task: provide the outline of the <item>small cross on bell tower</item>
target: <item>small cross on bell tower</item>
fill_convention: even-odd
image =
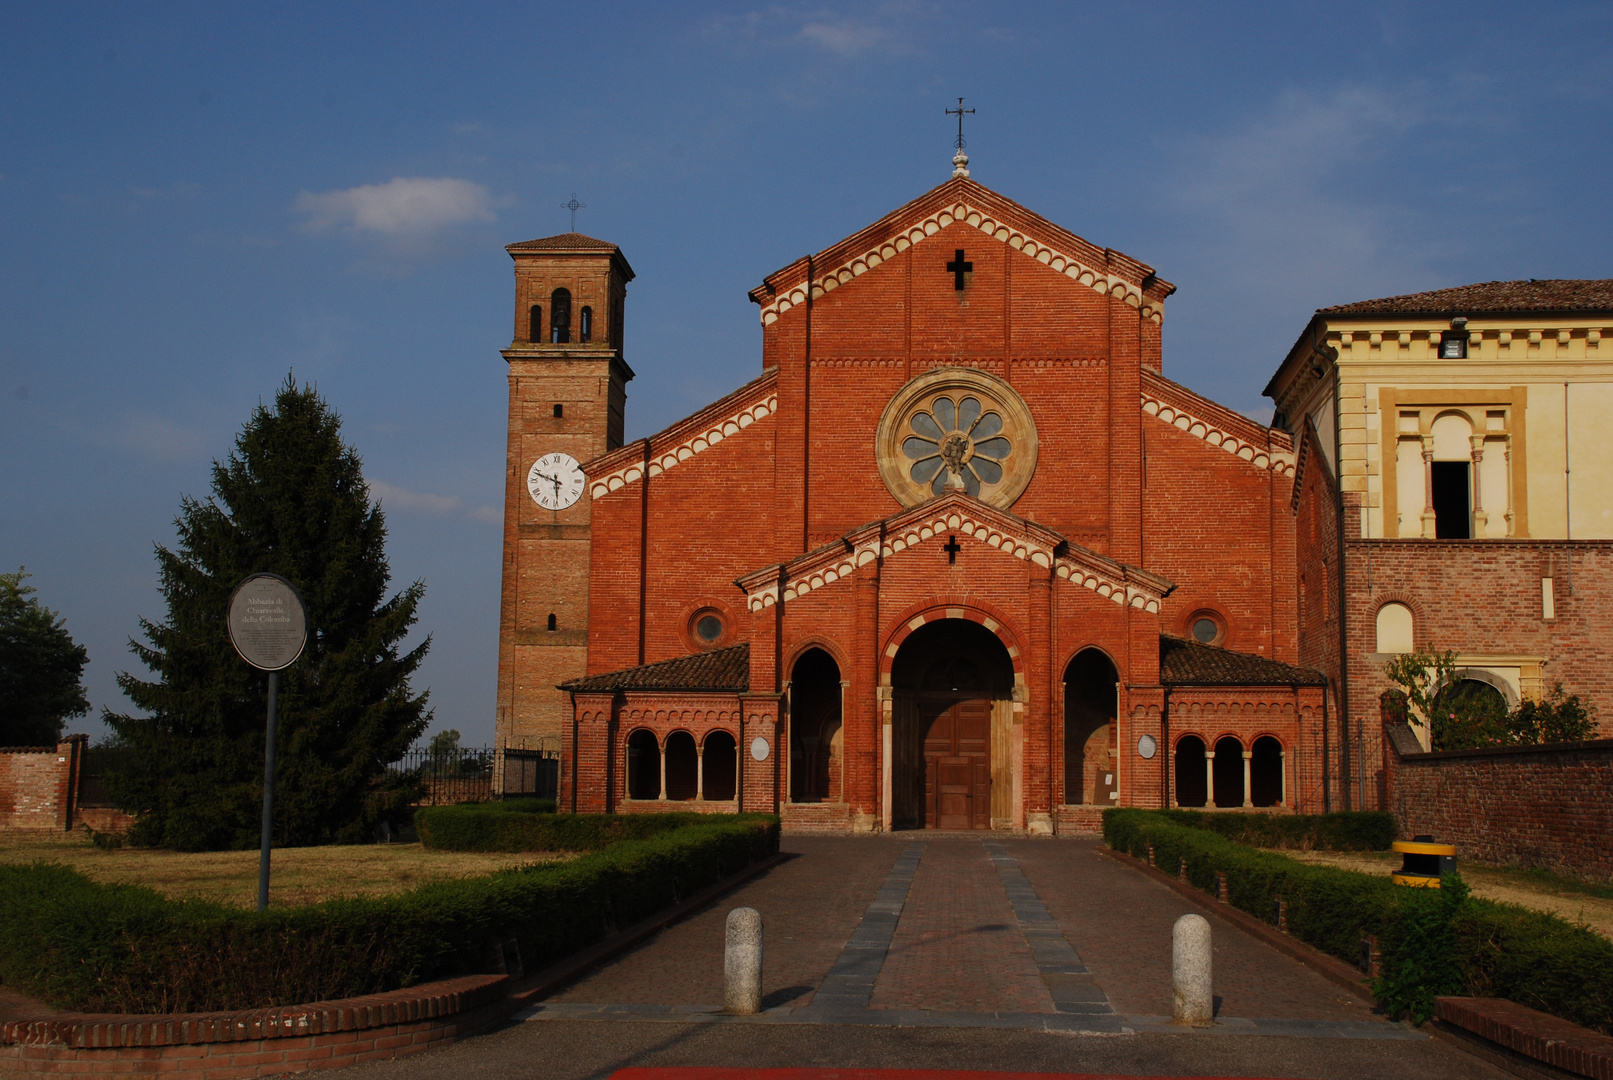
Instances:
[[[968,114],[974,114],[976,110],[971,108],[966,110],[962,108],[963,98],[958,97],[958,108],[945,110],[948,115],[958,115],[958,132],[955,144],[956,152],[953,158],[953,178],[968,178],[970,174],[967,167],[969,160],[968,155],[964,152],[965,142],[963,134],[963,115]]]

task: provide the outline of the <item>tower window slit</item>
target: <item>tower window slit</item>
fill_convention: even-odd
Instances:
[[[536,343],[542,341],[542,310],[541,305],[532,305],[529,310],[529,326],[527,340]]]
[[[547,618],[547,631],[557,631],[557,617],[554,613],[550,613]]]
[[[592,318],[591,306],[584,306],[580,309],[579,318],[579,343],[587,343],[591,342]]]

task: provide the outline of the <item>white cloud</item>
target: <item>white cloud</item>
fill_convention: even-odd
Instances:
[[[458,225],[496,220],[487,188],[469,181],[451,178],[398,178],[387,182],[322,193],[300,192],[293,208],[306,217],[301,230],[308,233],[344,231],[387,238],[417,237]]]
[[[481,523],[501,524],[504,516],[499,508],[488,506],[477,506],[466,509],[465,501],[458,497],[413,490],[379,480],[369,480],[371,495],[378,499],[385,510],[448,518],[462,517]]]
[[[186,427],[164,417],[143,413],[137,413],[126,416],[118,439],[124,446],[150,459],[161,462],[179,462],[200,459],[206,456],[207,445],[202,432],[194,428]]]
[[[843,57],[855,56],[879,45],[891,38],[891,31],[862,21],[842,18],[833,20],[821,20],[808,22],[801,27],[798,34],[799,38],[824,50]]]
[[[372,494],[381,501],[385,509],[421,513],[437,516],[455,516],[463,506],[463,500],[456,497],[416,491],[378,480],[370,480],[369,485]]]

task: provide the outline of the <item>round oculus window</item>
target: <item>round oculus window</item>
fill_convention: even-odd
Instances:
[[[704,643],[714,643],[723,635],[723,622],[718,616],[709,613],[700,616],[695,623],[695,636]]]
[[[1004,509],[1013,504],[1028,485],[1036,464],[1038,441],[1034,421],[1022,398],[1004,381],[979,369],[948,367],[935,369],[910,381],[888,402],[876,433],[876,452],[881,475],[890,491],[903,505],[912,506],[955,490]]]
[[[1216,621],[1207,617],[1201,617],[1194,620],[1192,627],[1192,635],[1197,641],[1207,644],[1213,644],[1220,636],[1222,630]]]

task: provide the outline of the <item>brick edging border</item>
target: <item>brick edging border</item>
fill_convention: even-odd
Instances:
[[[1168,887],[1185,897],[1204,905],[1216,915],[1241,930],[1263,941],[1339,986],[1375,1004],[1368,982],[1356,968],[1282,932],[1238,908],[1215,899],[1212,895],[1167,874],[1130,855],[1102,845],[1098,851]]]
[[[534,974],[515,981],[502,973],[461,976],[374,995],[266,1009],[187,1014],[60,1014],[0,1020],[0,1075],[19,1075],[115,1071],[136,1075],[176,1072],[206,1073],[208,1080],[278,1075],[406,1056],[479,1033],[587,971],[793,856],[778,851],[680,902]]]

